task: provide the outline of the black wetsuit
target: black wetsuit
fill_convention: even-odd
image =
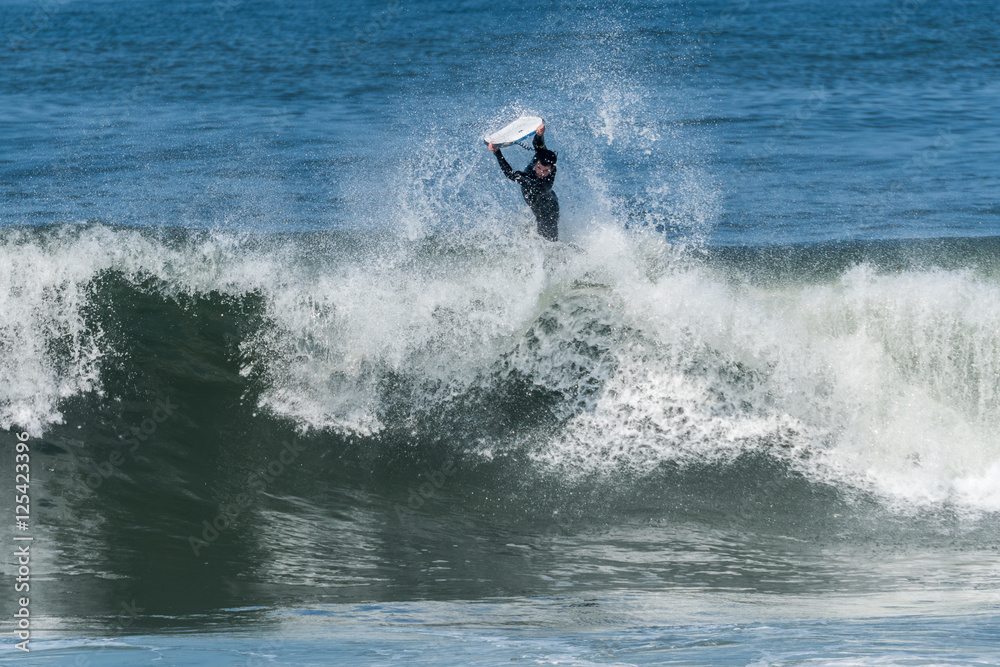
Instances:
[[[558,234],[559,206],[558,199],[552,189],[557,167],[552,164],[552,171],[547,177],[540,178],[534,173],[534,168],[539,159],[537,151],[546,149],[543,137],[536,134],[533,139],[533,146],[536,152],[532,160],[524,171],[514,171],[499,150],[495,151],[496,158],[505,176],[520,185],[523,197],[536,217],[538,233],[544,238],[551,241],[557,240]]]

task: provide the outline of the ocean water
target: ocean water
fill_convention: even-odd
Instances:
[[[1000,120],[995,2],[741,0],[503,3],[475,1],[5,0],[0,6],[0,455],[3,564],[0,664],[47,665],[609,664],[908,666],[1000,664]],[[523,112],[545,117],[548,145],[559,153],[560,243],[542,242],[515,186],[504,179],[480,137]],[[517,169],[530,157],[516,146],[504,150]]]

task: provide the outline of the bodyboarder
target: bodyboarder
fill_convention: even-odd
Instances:
[[[488,142],[488,149],[494,153],[505,176],[521,186],[522,196],[531,209],[536,218],[537,230],[540,236],[551,241],[556,241],[558,237],[559,201],[552,189],[556,172],[557,155],[546,147],[544,143],[545,126],[543,122],[536,130],[533,140],[534,156],[524,171],[514,171],[501,153],[499,148],[495,148],[492,142]]]

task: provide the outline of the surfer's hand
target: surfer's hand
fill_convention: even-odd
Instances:
[[[492,152],[496,152],[497,148],[494,147],[493,142],[488,142],[488,149]]]
[[[539,137],[540,136],[544,135],[545,129],[545,127],[544,123],[539,125],[536,129],[536,133]]]

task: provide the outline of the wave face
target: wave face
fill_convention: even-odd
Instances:
[[[375,234],[238,235],[219,232],[161,232],[83,225],[3,231],[0,425],[42,436],[77,422],[100,421],[106,434],[126,433],[162,395],[189,408],[213,396],[230,396],[241,418],[273,421],[291,433],[324,437],[331,450],[359,440],[379,456],[421,447],[443,449],[472,465],[516,458],[534,474],[570,483],[655,477],[669,470],[727,469],[754,459],[818,486],[876,498],[895,511],[950,507],[977,514],[1000,511],[1000,443],[996,438],[1000,392],[1000,292],[997,244],[964,243],[710,251],[674,246],[655,236],[597,227],[576,245],[546,245],[519,235],[469,232],[405,242]]]

